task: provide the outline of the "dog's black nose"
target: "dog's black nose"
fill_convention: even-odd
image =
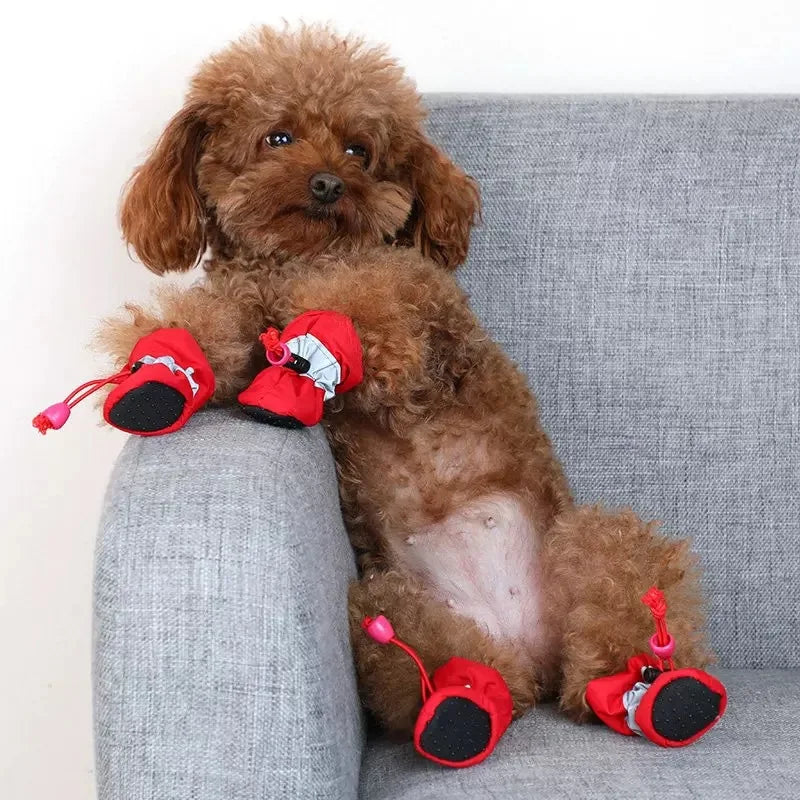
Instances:
[[[314,198],[320,202],[326,204],[335,202],[344,192],[344,183],[340,178],[333,174],[325,172],[321,172],[313,175],[310,180],[309,184],[311,192]]]

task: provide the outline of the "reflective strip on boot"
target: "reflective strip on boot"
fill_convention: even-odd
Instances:
[[[195,396],[199,390],[199,384],[193,379],[194,367],[184,368],[177,364],[172,356],[166,356],[154,357],[146,354],[137,361],[147,365],[158,364],[162,364],[168,367],[173,374],[181,373],[185,376],[190,386],[193,396]]]
[[[625,692],[622,698],[623,705],[626,710],[626,722],[631,731],[637,735],[644,736],[643,732],[635,719],[636,712],[645,694],[652,684],[639,681],[629,691]]]
[[[306,333],[295,337],[285,342],[292,353],[305,359],[309,362],[310,366],[309,370],[300,376],[311,379],[317,387],[324,391],[324,400],[328,400],[335,395],[335,388],[341,381],[341,368],[336,359],[320,340],[312,334]]]

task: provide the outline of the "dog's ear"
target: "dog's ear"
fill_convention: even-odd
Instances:
[[[171,119],[148,159],[134,171],[125,189],[120,210],[120,222],[124,238],[135,250],[140,260],[152,271],[159,274],[172,270],[187,270],[195,266],[205,250],[205,207],[197,189],[196,166],[207,130],[201,108],[189,104]]]
[[[419,250],[425,255],[445,267],[454,269],[464,261],[468,252],[470,230],[480,216],[480,198],[476,182],[448,159],[449,158],[420,134],[412,149],[411,164],[411,179],[414,196],[414,204],[411,217],[405,231]]]

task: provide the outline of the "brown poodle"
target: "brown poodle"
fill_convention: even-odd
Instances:
[[[154,311],[130,306],[126,317],[108,321],[102,335],[105,346],[122,365],[138,338],[162,327],[184,327],[199,341],[217,377],[213,404],[230,404],[266,364],[258,336],[268,325],[282,326],[309,309],[330,309],[352,317],[363,345],[365,377],[361,386],[329,403],[324,423],[337,460],[345,521],[360,559],[361,579],[351,586],[349,602],[353,646],[363,701],[385,728],[406,736],[420,709],[419,675],[404,652],[375,643],[360,629],[363,616],[384,613],[432,671],[454,655],[485,663],[500,671],[512,693],[515,717],[547,697],[557,697],[564,711],[578,721],[591,716],[584,694],[589,680],[622,670],[628,657],[645,650],[653,623],[639,596],[653,584],[665,591],[678,666],[708,663],[696,568],[685,541],[665,539],[630,513],[575,506],[524,377],[481,327],[452,273],[467,254],[470,230],[480,210],[476,184],[427,139],[422,128],[424,113],[414,86],[384,52],[315,27],[290,33],[261,28],[205,62],[191,83],[185,105],[169,123],[147,161],[133,174],[120,211],[124,236],[148,268],[159,274],[204,262],[205,282],[191,289],[164,291]],[[321,171],[339,177],[345,191],[335,203],[318,206],[309,198],[309,179]]]

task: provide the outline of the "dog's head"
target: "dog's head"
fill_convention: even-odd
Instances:
[[[124,236],[147,266],[155,272],[190,269],[202,255],[209,239],[235,251],[259,257],[276,253],[300,257],[338,248],[354,249],[389,241],[414,246],[444,266],[454,268],[466,257],[470,228],[480,207],[476,184],[426,139],[421,126],[424,116],[415,87],[383,50],[365,47],[361,42],[341,38],[325,28],[304,28],[291,34],[262,28],[209,59],[194,78],[185,105],[167,126],[148,160],[134,172],[123,199],[120,216]]]

